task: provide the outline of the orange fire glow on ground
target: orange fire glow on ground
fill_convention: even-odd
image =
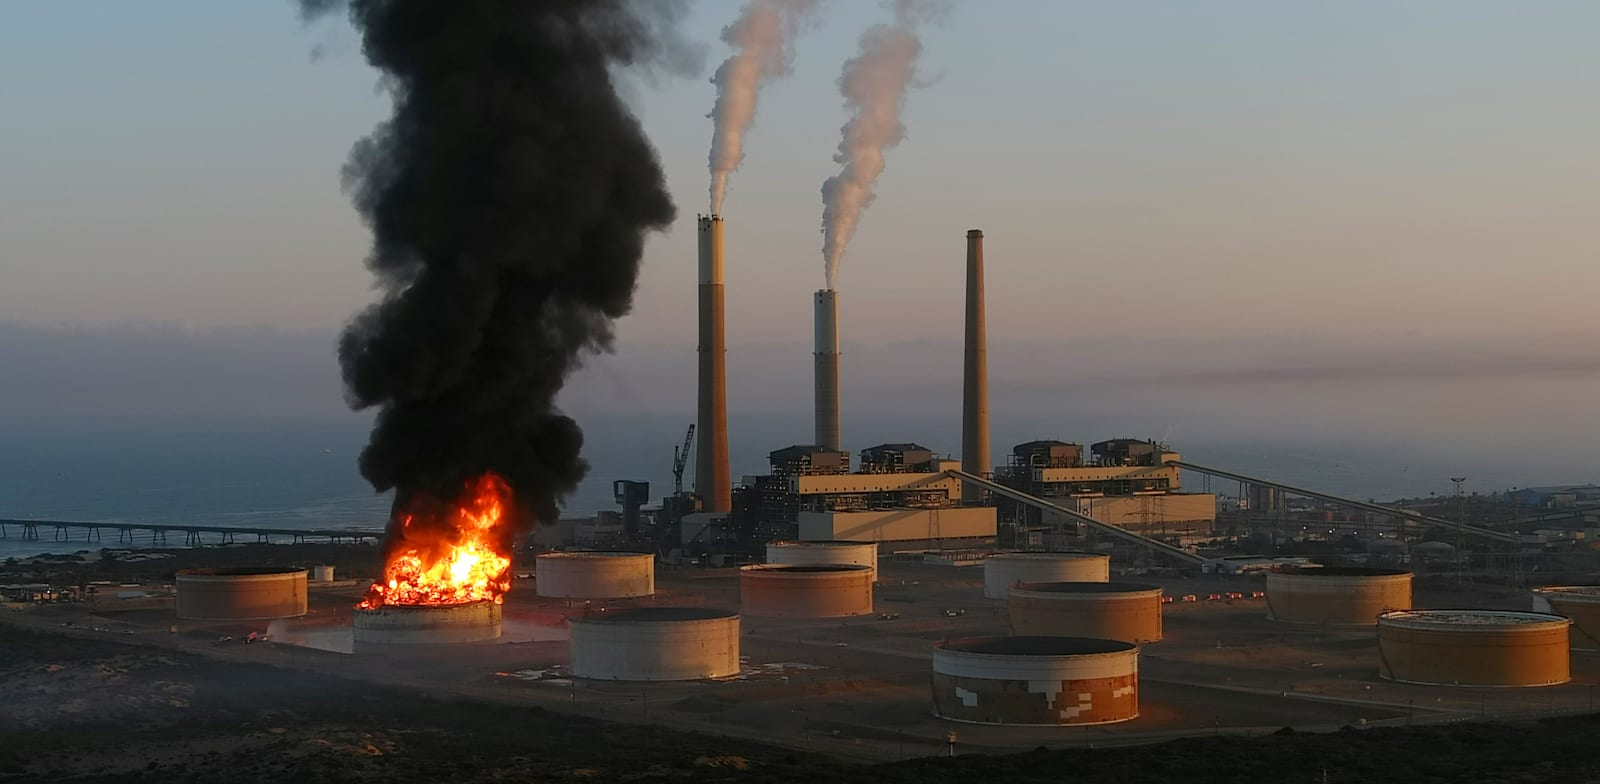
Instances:
[[[484,601],[500,603],[510,587],[511,552],[501,544],[510,540],[500,526],[512,524],[502,518],[512,495],[508,483],[491,472],[471,481],[462,501],[449,511],[450,520],[419,520],[415,512],[405,512],[399,532],[405,543],[391,552],[384,571],[384,579],[374,583],[357,607],[370,610],[384,605],[439,606]]]

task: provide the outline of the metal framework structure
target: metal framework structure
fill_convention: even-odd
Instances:
[[[1368,511],[1392,516],[1418,523],[1437,526],[1450,530],[1459,530],[1467,534],[1506,543],[1515,543],[1516,537],[1512,534],[1447,520],[1411,511],[1319,492],[1184,461],[1166,461],[1166,464],[1208,475],[1253,484],[1276,488],[1288,493],[1344,505]]]

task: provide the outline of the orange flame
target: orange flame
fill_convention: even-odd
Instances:
[[[512,490],[502,478],[489,472],[470,482],[463,500],[447,513],[453,517],[446,525],[416,526],[420,529],[451,529],[453,534],[445,534],[437,541],[393,548],[386,565],[383,580],[373,584],[358,607],[369,610],[384,605],[451,605],[490,600],[500,604],[510,587],[511,552],[502,545],[508,538],[500,527]],[[414,513],[406,513],[397,533],[410,542],[417,521]]]

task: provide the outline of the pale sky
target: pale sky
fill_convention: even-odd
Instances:
[[[1067,2],[1063,0],[954,0],[943,21],[925,30],[921,85],[906,98],[907,139],[894,150],[840,271],[847,408],[852,385],[922,347],[930,358],[901,377],[937,386],[960,334],[963,235],[974,226],[987,233],[989,332],[1017,384],[993,378],[997,398],[1041,388],[1054,406],[1074,383],[1194,383],[1193,372],[1289,369],[1297,380],[1257,379],[1268,392],[1330,371],[1337,379],[1375,350],[1383,368],[1444,367],[1432,394],[1446,421],[1401,416],[1401,425],[1458,435],[1464,421],[1509,421],[1493,403],[1515,394],[1471,379],[1521,370],[1537,376],[1513,389],[1552,397],[1528,415],[1560,437],[1600,437],[1586,412],[1600,387],[1597,351],[1600,238],[1600,4],[1589,2]],[[387,101],[342,17],[303,27],[288,0],[66,3],[11,3],[0,45],[0,320],[58,337],[179,325],[190,334],[222,330],[229,340],[277,331],[323,340],[368,301],[367,233],[339,188],[339,169],[351,145],[386,114]],[[835,82],[861,31],[889,14],[865,0],[825,0],[819,24],[799,38],[793,75],[767,88],[726,203],[728,320],[734,408],[807,406],[803,393],[766,395],[754,368],[777,365],[809,390],[810,292],[822,283],[819,191],[845,119]],[[702,76],[630,84],[631,100],[659,151],[680,213],[677,227],[650,242],[635,313],[620,324],[621,351],[586,376],[597,388],[647,388],[665,357],[693,357],[694,215],[706,209],[711,69],[728,53],[715,35],[739,10],[735,0],[700,0],[686,31],[708,45]],[[1325,406],[1294,406],[1297,391],[1272,400],[1288,426],[1363,418],[1342,394]],[[331,374],[316,398],[337,407],[332,351],[303,375]],[[1196,396],[1152,419],[1211,416]],[[850,353],[884,360],[852,370]]]

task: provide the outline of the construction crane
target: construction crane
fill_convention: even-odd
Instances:
[[[683,491],[683,475],[692,444],[696,425],[691,423],[688,427],[683,443],[681,447],[675,446],[673,466],[672,470],[674,479],[674,495],[681,495]]]

